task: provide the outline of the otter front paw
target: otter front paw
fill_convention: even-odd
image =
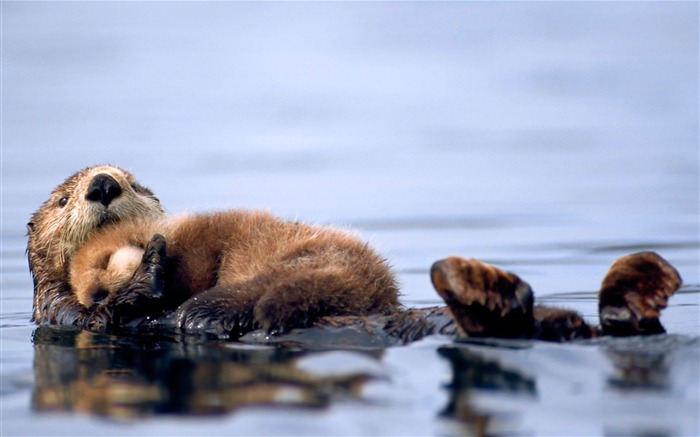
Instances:
[[[161,234],[155,234],[145,248],[141,263],[135,272],[132,278],[126,286],[115,295],[113,299],[116,306],[132,306],[163,297],[164,285],[164,276],[166,256],[166,240]]]
[[[533,336],[534,332],[533,305],[534,297],[530,286],[516,275],[504,271],[475,259],[466,259],[458,257],[450,257],[434,263],[431,269],[431,278],[435,289],[449,307],[455,320],[468,336],[513,338]]]

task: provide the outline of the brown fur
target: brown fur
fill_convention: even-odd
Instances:
[[[671,264],[654,252],[640,252],[619,258],[611,266],[603,281],[599,294],[599,311],[603,333],[621,336],[626,335],[653,334],[666,332],[659,320],[661,310],[666,308],[669,297],[680,287],[682,280],[678,272]]]
[[[526,338],[536,338],[549,341],[563,341],[578,338],[589,338],[595,335],[595,331],[574,311],[538,305],[534,307],[534,296],[530,286],[516,275],[475,259],[469,259],[453,256],[435,263],[431,270],[431,276],[435,289],[447,304],[455,320],[465,335],[473,337]]]
[[[129,285],[135,269],[131,263],[110,262],[110,258],[128,245],[143,250],[155,234],[162,234],[167,242],[167,255],[164,261],[164,294],[172,298],[177,305],[194,296],[178,309],[178,323],[183,328],[196,329],[213,324],[217,330],[239,335],[257,326],[273,331],[310,325],[321,317],[332,315],[351,315],[384,314],[396,311],[399,307],[397,289],[394,278],[385,261],[365,244],[349,234],[332,229],[285,221],[264,212],[246,211],[228,211],[218,213],[125,222],[97,233],[78,250],[71,266],[71,279],[77,299],[85,306],[108,305]],[[96,303],[95,296],[105,297],[105,291],[108,297]]]
[[[551,341],[563,341],[578,338],[589,338],[604,334],[620,336],[657,334],[665,331],[659,320],[661,310],[666,307],[668,299],[681,285],[680,275],[667,261],[654,252],[640,252],[621,257],[612,264],[603,281],[599,294],[599,312],[602,328],[590,327],[579,313],[571,310],[538,305],[533,307],[533,295],[529,286],[516,275],[474,259],[450,257],[435,263],[431,270],[431,276],[435,289],[449,307],[455,320],[466,335],[474,337],[531,337]]]
[[[533,313],[534,297],[529,285],[517,276],[475,259],[469,259],[454,256],[435,262],[431,269],[431,278],[435,289],[450,308],[454,318],[466,335],[476,337],[505,337],[509,338],[530,337],[534,334]]]
[[[68,283],[68,268],[75,251],[99,228],[118,221],[139,217],[156,217],[162,215],[161,205],[152,192],[138,183],[130,172],[117,167],[104,165],[87,168],[77,172],[53,190],[50,197],[32,216],[27,226],[29,237],[27,252],[34,283],[33,321],[40,323],[81,324],[86,314],[85,307],[78,302]],[[88,199],[88,191],[94,178],[99,175],[108,175],[119,184],[121,193],[107,205]]]
[[[567,309],[537,305],[533,309],[533,317],[536,329],[536,338],[547,341],[553,341],[557,342],[595,337],[599,335],[598,329],[587,324],[581,315],[575,311]]]

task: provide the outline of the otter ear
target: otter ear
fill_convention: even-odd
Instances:
[[[28,222],[26,226],[27,228],[28,233],[31,234],[34,230],[34,222],[30,222],[32,221]]]

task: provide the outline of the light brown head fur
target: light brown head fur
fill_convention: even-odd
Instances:
[[[49,198],[32,216],[27,226],[29,237],[27,249],[30,267],[34,281],[34,306],[33,319],[38,322],[61,323],[56,318],[70,291],[68,284],[68,269],[70,261],[77,250],[96,230],[112,223],[139,218],[158,217],[164,215],[160,203],[149,189],[141,185],[129,171],[111,165],[101,165],[83,169],[73,175],[53,190]],[[60,297],[61,304],[54,302]]]
[[[115,250],[106,247],[98,253],[94,253],[94,258],[83,257],[82,261],[91,260],[91,265],[83,265],[79,266],[74,262],[71,268],[70,280],[75,294],[82,305],[89,307],[105,299],[117,290],[121,289],[130,281],[141,262],[144,252],[141,248],[129,245],[124,245]],[[74,275],[75,270],[81,273],[78,275]]]

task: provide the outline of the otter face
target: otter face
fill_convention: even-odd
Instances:
[[[141,248],[127,245],[114,249],[111,244],[109,247],[96,248],[92,247],[89,253],[76,257],[70,268],[70,280],[74,293],[80,303],[87,307],[104,301],[123,288],[131,279],[141,263],[144,252]]]
[[[50,197],[32,217],[27,226],[29,233],[28,251],[30,256],[45,257],[55,271],[63,271],[79,246],[96,230],[107,224],[132,219],[158,217],[163,214],[160,202],[149,189],[139,184],[131,173],[118,167],[109,165],[100,165],[79,171],[53,190]]]

